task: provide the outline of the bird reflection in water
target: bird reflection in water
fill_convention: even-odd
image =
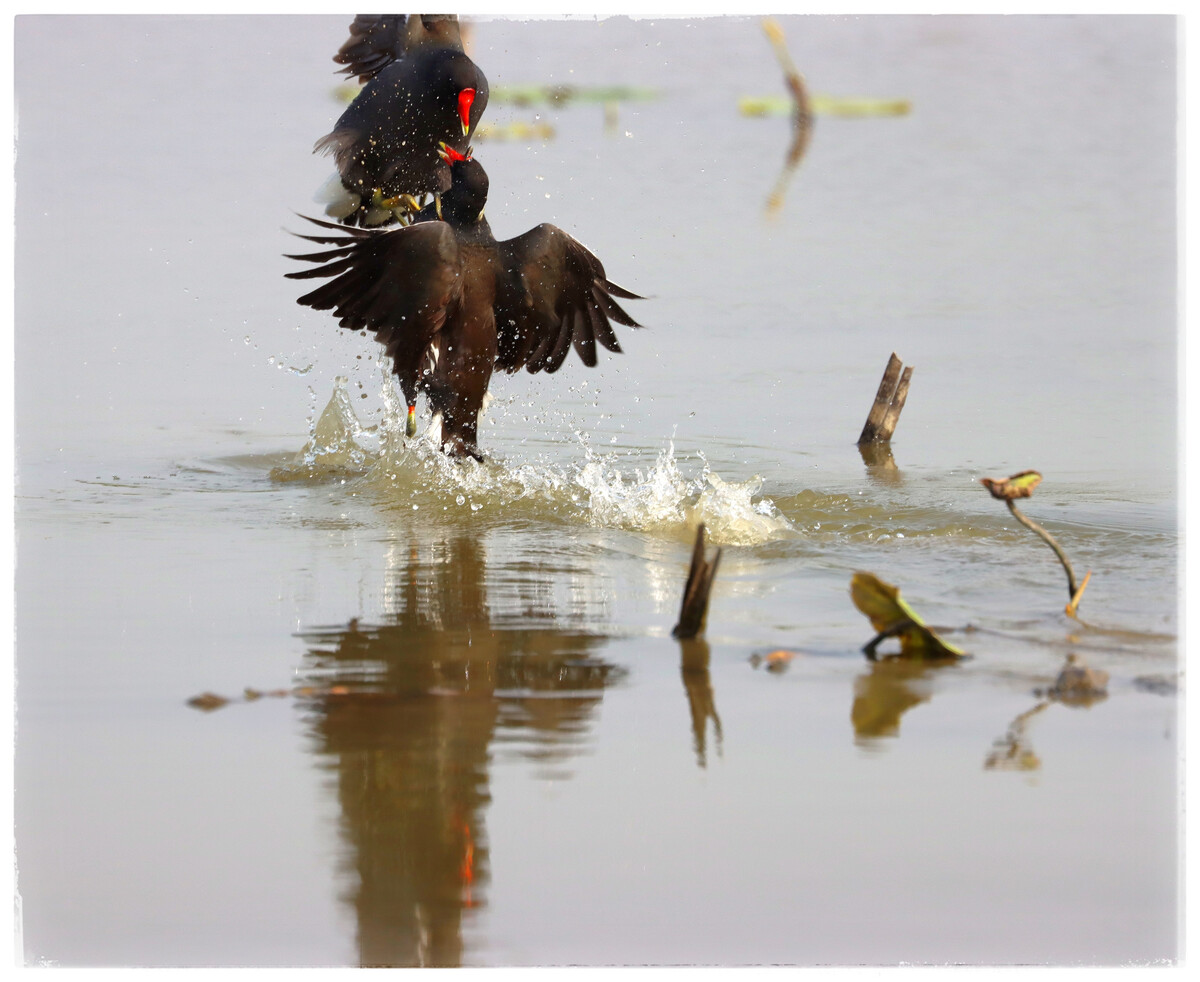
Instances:
[[[604,636],[560,627],[553,610],[524,607],[507,627],[489,609],[484,545],[465,531],[417,544],[387,595],[391,608],[383,623],[369,627],[352,620],[345,627],[307,630],[304,674],[323,680],[322,695],[305,703],[316,752],[334,776],[348,869],[358,881],[347,899],[355,909],[360,964],[364,966],[458,966],[464,961],[464,917],[485,903],[490,861],[484,817],[489,800],[489,768],[496,745],[503,744],[540,762],[562,762],[578,752],[606,686],[616,683],[626,672],[594,655]]]

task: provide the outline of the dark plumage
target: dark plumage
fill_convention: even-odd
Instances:
[[[464,51],[457,16],[444,14],[392,15],[366,15],[358,14],[350,26],[350,36],[332,60],[344,66],[339,72],[352,77],[357,75],[360,82],[365,83],[385,66],[424,45],[449,47],[460,51]]]
[[[333,130],[315,143],[314,151],[333,154],[344,193],[330,203],[326,213],[351,225],[390,223],[400,196],[446,192],[451,180],[448,167],[438,158],[437,147],[442,142],[462,153],[486,107],[490,88],[484,74],[463,51],[457,19],[450,15],[359,15],[351,25],[351,35],[335,57],[345,72],[366,80],[365,86],[337,122]]]
[[[449,454],[478,456],[476,424],[493,369],[555,372],[573,345],[586,365],[597,364],[596,343],[614,352],[621,351],[610,321],[640,327],[613,298],[642,299],[608,280],[600,260],[575,239],[554,225],[542,224],[516,238],[497,243],[483,214],[488,188],[488,177],[479,163],[468,157],[453,160],[453,185],[442,198],[442,221],[426,209],[411,226],[389,230],[353,229],[309,218],[333,234],[300,237],[335,248],[289,257],[323,265],[286,275],[292,278],[334,277],[331,281],[299,298],[298,303],[322,310],[332,310],[342,328],[372,331],[388,352],[409,408],[409,436],[415,434],[414,407],[418,391],[426,391],[433,413],[442,415],[442,446]]]

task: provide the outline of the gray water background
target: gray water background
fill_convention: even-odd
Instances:
[[[573,360],[557,376],[499,378],[483,438],[494,470],[468,483],[417,469],[392,493],[385,478],[279,483],[270,472],[302,447],[341,374],[364,424],[383,414],[374,348],[297,304],[284,253],[330,163],[308,152],[339,114],[329,57],[345,37],[346,17],[18,17],[16,24],[17,855],[26,959],[65,964],[339,964],[441,960],[469,963],[1118,963],[1175,957],[1178,951],[1177,594],[1176,22],[1168,17],[784,17],[790,50],[816,93],[910,98],[909,116],[856,120],[821,117],[778,216],[763,213],[788,145],[788,121],[739,116],[738,96],[782,93],[781,75],[756,19],[477,23],[472,51],[492,82],[656,87],[659,99],[621,104],[614,132],[595,105],[489,110],[487,119],[551,122],[551,141],[478,143],[493,188],[487,215],[500,238],[549,220],[585,241],[618,283],[652,298],[629,306],[648,329],[620,335],[625,352],[589,372]],[[430,783],[465,768],[471,830],[486,857],[470,904],[429,901],[414,874],[381,900],[366,889],[374,853],[344,790],[353,755],[383,751],[366,712],[341,752],[327,714],[294,700],[267,700],[201,715],[185,699],[326,678],[328,651],[362,625],[447,625],[456,611],[520,662],[543,635],[604,682],[555,729],[526,718],[538,705],[515,682],[484,701],[506,724],[451,709],[430,733],[469,733],[469,757],[419,758]],[[902,722],[873,734],[852,726],[855,702],[879,677],[857,651],[871,631],[846,594],[854,569],[875,571],[975,659],[901,684]],[[745,492],[703,514],[728,543],[709,619],[710,688],[722,733],[702,719],[670,638],[705,469]],[[1040,767],[1011,773],[983,767],[990,748],[1037,700],[1071,652],[1112,673],[1109,699],[1084,710],[1051,705],[1029,724]],[[1046,478],[1025,510],[1052,529],[1092,578],[1077,625],[1062,616],[1063,572],[976,482],[1033,466]],[[853,446],[889,351],[916,367],[894,448],[899,480],[867,471]],[[779,646],[801,652],[778,677],[748,660]],[[455,943],[430,943],[430,917]]]

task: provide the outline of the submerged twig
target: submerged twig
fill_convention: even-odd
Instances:
[[[721,548],[717,549],[711,561],[705,559],[705,549],[704,545],[705,525],[699,524],[688,575],[685,586],[678,623],[673,627],[672,636],[680,640],[693,639],[702,631],[713,581],[721,558]]]
[[[1074,598],[1078,591],[1074,571],[1068,558],[1055,539],[1042,527],[1019,511],[1014,502],[1010,500],[1005,503],[1013,516],[1022,524],[1040,536],[1047,543],[1057,556],[1067,575],[1070,596]]]

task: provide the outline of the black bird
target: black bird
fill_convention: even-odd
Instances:
[[[390,356],[408,407],[407,435],[415,435],[415,401],[424,390],[436,419],[441,414],[441,449],[455,456],[469,455],[482,460],[477,444],[477,422],[494,367],[511,373],[524,366],[530,373],[557,371],[573,344],[586,366],[597,364],[596,342],[613,352],[622,351],[609,321],[640,327],[612,298],[643,299],[609,281],[599,259],[565,231],[544,223],[513,239],[497,243],[483,214],[488,188],[487,174],[473,157],[441,149],[452,166],[453,184],[441,199],[441,221],[428,210],[409,226],[387,230],[350,228],[314,219],[308,220],[334,233],[299,237],[335,247],[329,251],[287,257],[322,264],[316,268],[285,274],[290,278],[335,277],[297,302],[321,310],[332,310],[342,328],[372,331]]]
[[[463,51],[457,18],[452,15],[358,15],[350,26],[351,36],[334,57],[347,73],[367,82],[329,134],[317,141],[313,151],[334,154],[339,178],[328,185],[326,213],[350,225],[386,224],[415,209],[417,198],[428,192],[438,195],[450,188],[451,174],[436,152],[440,142],[464,154],[471,134],[486,108],[490,90],[485,75]]]

